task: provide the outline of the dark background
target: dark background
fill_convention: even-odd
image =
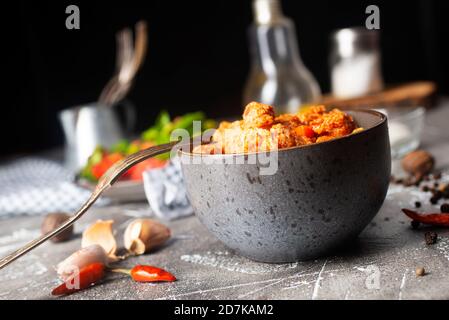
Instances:
[[[57,111],[78,104],[94,101],[113,72],[115,64],[115,32],[126,26],[130,26],[140,19],[147,20],[149,27],[149,50],[146,62],[129,97],[138,108],[139,121],[136,133],[150,125],[161,108],[167,109],[174,115],[202,109],[211,117],[238,115],[241,111],[241,94],[249,68],[249,59],[247,45],[247,29],[252,19],[251,2],[241,0],[177,1],[115,1],[17,1],[3,6],[4,42],[3,51],[7,53],[5,70],[11,71],[7,85],[3,85],[4,94],[12,99],[4,101],[0,130],[3,144],[2,155],[38,151],[63,144],[63,136],[57,120]],[[311,1],[283,0],[284,13],[295,21],[302,59],[318,80],[324,92],[329,91],[328,59],[329,33],[336,28],[365,25],[365,7],[370,4],[379,5],[381,13],[382,51],[385,83],[396,83],[414,80],[433,80],[438,82],[440,93],[449,93],[449,56],[447,16],[449,12],[449,1],[347,1],[315,0]],[[65,7],[70,4],[78,4],[81,14],[81,30],[67,30],[65,26]]]

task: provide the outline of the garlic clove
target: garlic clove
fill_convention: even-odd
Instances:
[[[132,241],[130,247],[129,245],[128,251],[136,255],[140,255],[145,253],[147,249],[146,248],[145,243],[139,239],[136,239]]]
[[[170,238],[171,234],[170,229],[166,226],[154,220],[148,219],[135,219],[126,228],[124,236],[124,244],[126,249],[133,254],[140,255],[150,251],[156,247],[160,246]]]
[[[99,245],[103,248],[106,253],[108,257],[116,259],[116,255],[117,245],[115,238],[112,231],[112,225],[115,221],[111,220],[104,221],[99,219],[97,222],[91,225],[83,232],[82,241],[82,248],[84,248],[93,245]]]
[[[61,262],[56,267],[58,275],[65,281],[74,273],[87,266],[93,263],[102,263],[108,265],[109,259],[104,249],[100,245],[94,244],[95,245],[88,246],[77,251]]]

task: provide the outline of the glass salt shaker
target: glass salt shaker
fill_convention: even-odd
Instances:
[[[381,68],[381,56],[379,48],[379,32],[375,30],[369,30],[362,27],[339,29],[331,35],[331,50],[329,59],[331,72],[331,84],[333,96],[339,98],[352,98],[380,91],[383,89],[383,84]]]

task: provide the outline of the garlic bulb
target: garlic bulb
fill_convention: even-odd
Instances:
[[[97,222],[91,225],[83,232],[82,241],[82,248],[84,248],[95,244],[99,245],[103,248],[109,258],[117,258],[116,255],[117,246],[115,238],[112,231],[112,225],[115,221],[111,220],[104,221],[99,219]]]
[[[93,245],[80,249],[58,264],[56,268],[58,274],[63,280],[67,280],[74,272],[78,272],[81,268],[85,267],[93,263],[102,263],[107,265],[109,260],[106,253],[103,248],[99,245]]]
[[[143,254],[150,251],[154,248],[163,244],[166,240],[170,238],[171,233],[169,228],[162,224],[156,221],[149,219],[136,219],[131,222],[127,227],[125,231],[124,238],[124,244],[126,249],[130,252],[137,255]]]

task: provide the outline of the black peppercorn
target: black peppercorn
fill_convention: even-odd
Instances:
[[[421,206],[421,202],[417,201],[415,203],[415,208],[420,208]]]
[[[449,213],[449,203],[445,203],[441,205],[440,210],[443,213]]]
[[[427,245],[432,245],[436,243],[437,241],[437,237],[438,237],[436,233],[434,232],[427,232],[423,235],[425,236],[425,241]]]
[[[436,204],[437,204],[439,200],[443,197],[443,193],[441,191],[437,190],[433,193],[433,195],[430,200],[431,204],[435,205]]]
[[[411,227],[416,230],[417,229],[419,228],[420,224],[421,223],[415,220],[412,220],[411,223]]]

